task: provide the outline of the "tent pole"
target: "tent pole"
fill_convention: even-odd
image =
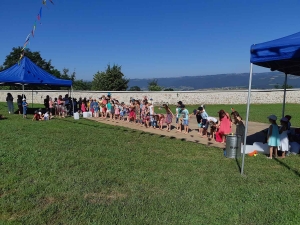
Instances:
[[[22,84],[22,91],[23,89],[22,94],[22,100],[24,97],[24,84]]]
[[[33,107],[33,89],[32,91],[32,109]]]
[[[243,152],[242,156],[242,160],[241,175],[245,174],[244,173],[244,165],[245,159],[246,145],[247,135],[248,127],[249,113],[251,97],[251,93],[252,79],[253,69],[253,65],[251,62],[250,67],[249,83],[248,94],[247,103],[246,120],[245,128],[244,139]]]
[[[287,75],[285,72],[285,76],[284,89],[284,95],[283,102],[282,115],[282,119],[284,117],[285,111],[286,99],[286,95],[287,81]]]
[[[71,85],[71,95],[72,101],[73,113],[73,118],[74,116],[74,112],[75,114],[74,109],[74,101],[73,92],[73,88]]]

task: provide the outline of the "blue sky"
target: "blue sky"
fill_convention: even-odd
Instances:
[[[43,25],[37,24],[35,35],[31,40],[29,48],[33,51],[39,51],[46,60],[51,59],[54,66],[60,70],[65,67],[73,71],[75,68],[78,79],[92,80],[94,74],[98,71],[104,70],[107,64],[115,63],[122,66],[122,70],[127,78],[144,78],[186,76],[249,72],[249,53],[250,45],[274,39],[300,31],[300,18],[299,14],[300,2],[295,0],[284,1],[280,0],[149,0],[53,0],[54,6],[47,0],[48,9],[44,7],[41,21]],[[12,48],[23,45],[26,37],[30,32],[42,4],[42,0],[16,1],[18,0],[1,0],[0,26],[2,31],[0,38],[0,64],[2,64]],[[254,72],[263,72],[267,70],[255,66]]]

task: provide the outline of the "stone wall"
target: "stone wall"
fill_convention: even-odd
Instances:
[[[153,102],[158,104],[163,102],[167,102],[170,104],[176,104],[180,100],[187,104],[247,104],[247,96],[248,92],[245,90],[211,90],[209,91],[184,91],[176,92],[177,91],[168,92],[110,92],[113,98],[115,98],[122,102],[128,102],[130,98],[141,99],[145,96],[153,99]],[[283,99],[283,90],[277,90],[253,90],[251,96],[251,103],[261,104],[282,103]],[[38,103],[43,103],[43,99],[48,95],[52,98],[67,94],[69,91],[54,90],[48,91],[50,90],[25,90],[24,93],[26,96],[28,103]],[[87,91],[74,91],[74,97],[78,99],[80,97],[87,97],[98,98],[103,95],[107,95],[107,92]],[[300,89],[287,90],[286,97],[286,103],[300,103]],[[5,102],[7,93],[10,92],[16,100],[18,94],[22,94],[22,90],[0,90],[0,102]]]

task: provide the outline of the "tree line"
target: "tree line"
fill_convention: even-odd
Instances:
[[[40,52],[33,52],[29,49],[26,49],[25,56],[27,57],[38,66],[49,73],[56,77],[60,79],[72,80],[74,90],[82,90],[105,91],[141,91],[141,87],[135,86],[128,88],[129,81],[122,72],[121,66],[115,64],[111,66],[109,63],[104,71],[98,71],[93,77],[93,81],[86,81],[82,79],[76,79],[76,71],[70,72],[69,68],[63,68],[62,71],[57,70],[52,64],[51,60],[46,60],[42,58]],[[9,55],[7,55],[3,64],[4,65],[0,65],[0,71],[4,70],[16,64],[19,60],[22,49],[22,47],[16,47],[18,48],[13,48]],[[148,82],[148,91],[174,91],[170,88],[165,89],[159,85],[157,80],[153,79],[152,81]],[[65,87],[37,86],[30,85],[26,85],[25,88],[29,90],[36,89],[36,90],[43,89],[50,89],[54,90],[59,89],[66,89]],[[21,85],[13,85],[7,86],[3,85],[5,86],[0,86],[0,89],[12,90],[16,90],[21,89]]]

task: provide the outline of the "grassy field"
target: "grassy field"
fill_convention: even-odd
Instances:
[[[299,156],[291,156],[285,159],[267,160],[265,156],[245,157],[245,176],[241,176],[239,170],[239,162],[224,157],[222,150],[197,144],[150,134],[121,127],[116,127],[81,119],[76,121],[71,118],[39,122],[23,119],[18,115],[9,115],[7,120],[1,120],[0,173],[0,224],[151,224],[274,224],[299,224],[300,218],[299,204],[300,188],[300,175]],[[258,115],[252,115],[251,119],[264,122],[264,117],[274,111],[278,112],[280,106],[260,105],[251,108],[259,111]],[[228,109],[232,106],[207,106],[207,111],[211,114],[221,108]],[[288,105],[287,110],[296,115],[296,105]],[[5,105],[0,103],[0,113],[6,113]],[[242,109],[237,106],[237,110],[243,113]]]

